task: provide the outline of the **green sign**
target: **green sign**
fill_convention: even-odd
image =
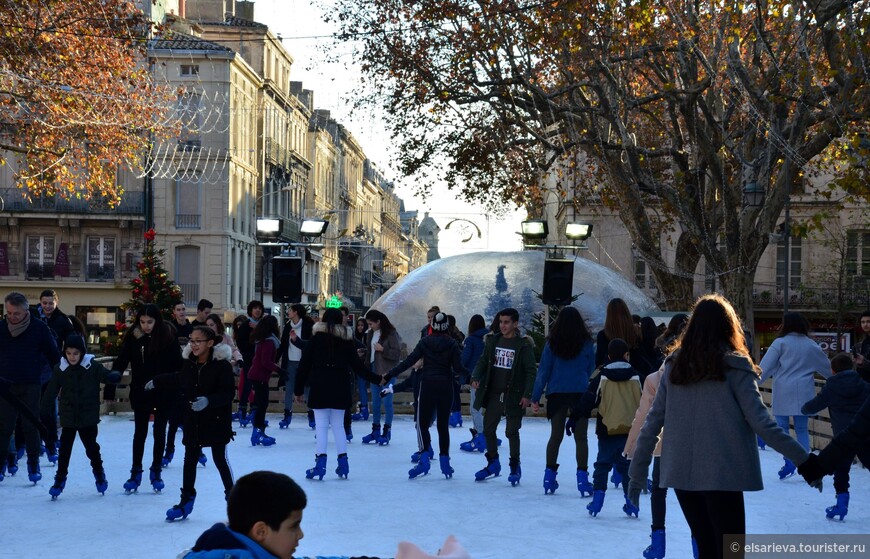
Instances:
[[[325,301],[325,308],[333,308],[338,309],[342,307],[343,303],[341,299],[335,295],[334,295]]]

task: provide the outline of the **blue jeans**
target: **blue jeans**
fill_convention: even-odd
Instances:
[[[383,387],[377,384],[371,384],[372,405],[370,411],[373,424],[380,424],[381,408],[382,401],[385,413],[385,420],[384,422],[387,426],[392,424],[394,412],[393,399],[393,394],[382,397],[380,393]],[[393,386],[395,379],[391,379],[388,384]]]
[[[775,419],[778,425],[787,433],[789,433],[789,419],[791,419],[793,423],[795,432],[795,437],[798,443],[808,452],[810,451],[810,445],[808,429],[808,417],[803,415],[793,416],[788,416],[776,415]]]
[[[357,377],[357,381],[359,393],[359,399],[360,407],[367,406],[368,404],[368,398],[367,391],[369,383],[363,378]],[[374,395],[374,389],[373,392]]]
[[[621,474],[624,480],[629,480],[628,473],[629,461],[621,454],[624,448],[627,440],[627,435],[598,435],[598,452],[596,460],[594,464],[593,481],[593,486],[594,490],[607,490],[607,477],[611,470],[614,469]],[[627,486],[623,483],[623,491],[627,496]]]

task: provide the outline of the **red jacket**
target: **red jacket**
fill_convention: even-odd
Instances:
[[[268,338],[256,343],[254,355],[250,369],[247,373],[247,379],[258,382],[268,382],[273,372],[279,372],[280,368],[276,361],[277,350],[280,344],[279,340],[274,335]]]

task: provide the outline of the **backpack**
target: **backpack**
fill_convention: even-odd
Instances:
[[[613,381],[602,375],[600,381],[597,394],[598,406],[598,413],[607,430],[607,435],[628,435],[641,399],[642,388],[639,376],[634,376],[625,381]]]

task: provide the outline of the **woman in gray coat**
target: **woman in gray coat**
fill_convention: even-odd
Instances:
[[[827,357],[816,342],[809,338],[809,324],[804,316],[796,312],[788,312],[783,315],[783,322],[777,337],[768,349],[760,363],[762,373],[759,384],[772,377],[772,412],[778,425],[788,434],[790,419],[793,424],[797,441],[805,450],[810,451],[808,425],[808,416],[801,414],[801,406],[816,396],[814,375],[819,374],[827,378],[831,376],[830,363]],[[795,464],[784,456],[784,465],[779,471],[779,479],[785,479],[795,474]]]
[[[757,385],[759,371],[750,358],[738,317],[730,303],[718,294],[702,296],[696,304],[677,349],[668,359],[654,402],[639,436],[630,469],[629,498],[637,507],[641,490],[646,486],[649,465],[658,440],[663,437],[659,486],[673,488],[688,524],[696,539],[700,559],[722,558],[724,534],[746,534],[743,492],[763,489],[756,435],[761,435],[769,445],[799,465],[808,459],[808,453],[776,424],[762,401]]]

